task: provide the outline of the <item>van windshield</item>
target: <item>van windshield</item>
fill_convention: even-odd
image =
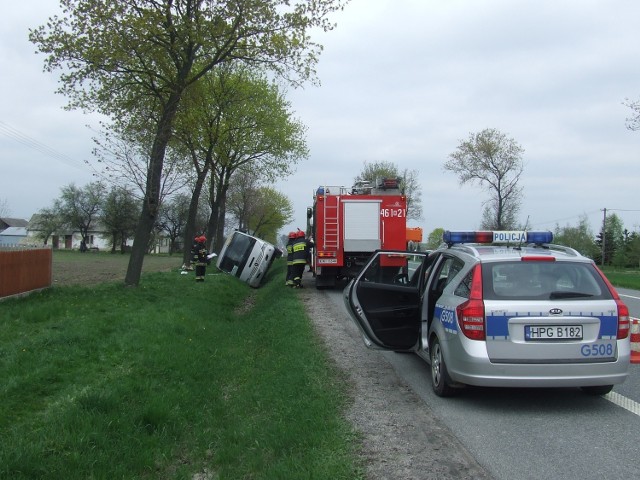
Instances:
[[[238,271],[242,271],[249,257],[256,242],[256,239],[242,234],[235,233],[232,238],[220,262],[219,267],[222,270],[235,275]]]

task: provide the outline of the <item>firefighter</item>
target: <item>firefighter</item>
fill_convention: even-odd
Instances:
[[[208,251],[206,245],[206,238],[204,235],[200,235],[194,238],[194,243],[192,247],[192,263],[195,264],[195,274],[196,282],[205,282],[206,266],[210,264],[210,260],[208,257]]]
[[[293,259],[292,263],[293,279],[294,288],[303,288],[302,281],[302,276],[308,260],[308,246],[304,231],[298,230],[293,246]]]
[[[295,241],[297,236],[296,232],[291,231],[288,236],[288,241],[286,245],[287,257],[287,266],[286,281],[284,285],[292,287],[294,286],[293,277],[293,245]]]
[[[313,252],[315,248],[315,244],[312,237],[310,236],[307,240],[307,256],[308,272],[312,273],[313,277],[316,277],[315,272],[312,260],[313,258]]]

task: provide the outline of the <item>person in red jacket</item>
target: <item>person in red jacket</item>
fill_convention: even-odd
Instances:
[[[206,238],[203,234],[195,238],[192,248],[192,261],[195,265],[195,277],[197,282],[204,282],[206,273],[206,267],[210,264],[210,260],[208,256],[209,253],[206,246]]]

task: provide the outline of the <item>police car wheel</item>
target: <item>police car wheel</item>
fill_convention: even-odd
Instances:
[[[586,393],[590,395],[595,395],[595,396],[608,394],[612,391],[613,387],[613,385],[604,385],[600,386],[589,386],[581,387],[581,390]]]
[[[451,382],[444,359],[440,343],[437,337],[434,337],[431,343],[430,352],[431,350],[431,371],[432,387],[437,396],[444,397],[453,395],[458,391],[450,386],[450,381]]]

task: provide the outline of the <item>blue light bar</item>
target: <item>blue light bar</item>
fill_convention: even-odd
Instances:
[[[547,243],[551,243],[553,240],[553,233],[550,231],[531,231],[527,233],[527,242],[530,243],[540,244]]]
[[[548,231],[473,231],[459,232],[445,231],[443,234],[443,241],[448,244],[465,243],[508,243],[512,244],[533,243],[537,244],[550,243],[553,239],[553,233]]]

